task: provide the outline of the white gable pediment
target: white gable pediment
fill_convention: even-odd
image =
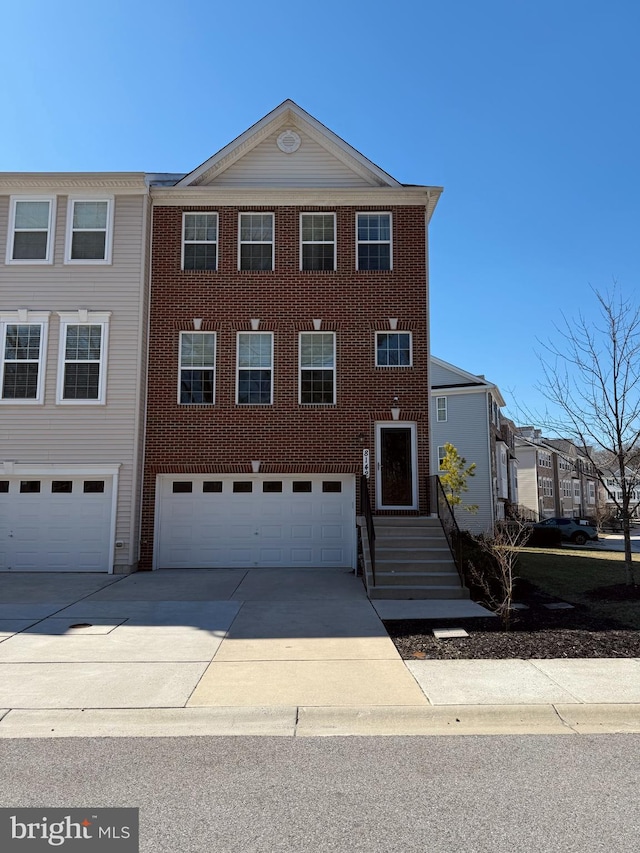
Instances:
[[[398,182],[350,146],[291,101],[286,101],[180,181],[176,186],[263,187],[273,186],[284,187],[401,187]]]

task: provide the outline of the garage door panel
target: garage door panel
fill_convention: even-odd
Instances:
[[[220,478],[221,491],[203,492],[204,475],[174,477],[161,475],[157,491],[159,498],[156,519],[156,566],[165,568],[196,567],[209,568],[224,567],[291,566],[320,567],[324,566],[353,567],[355,560],[355,478],[351,476],[331,477],[327,490],[322,476],[269,476],[267,491],[263,490],[264,478],[254,477],[251,491],[234,491],[234,483],[247,483],[233,478]],[[191,493],[173,492],[173,480],[190,481]]]
[[[104,491],[84,494],[84,476],[33,476],[25,478],[14,477],[9,480],[9,491],[0,494],[0,571],[109,571],[112,501],[112,480],[111,476],[86,478],[104,480]],[[26,492],[20,483],[38,483],[40,491]],[[70,490],[58,492],[60,479],[70,486]]]

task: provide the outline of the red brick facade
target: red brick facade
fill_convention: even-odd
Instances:
[[[393,271],[356,271],[356,211],[367,211],[367,207],[212,207],[155,206],[153,213],[152,264],[145,469],[140,568],[151,568],[156,475],[160,473],[249,473],[251,460],[261,460],[261,472],[361,473],[363,447],[371,450],[371,495],[375,494],[375,422],[390,421],[393,396],[399,398],[400,420],[416,423],[420,511],[426,511],[426,479],[428,468],[427,298],[425,208],[415,205],[370,208],[393,213]],[[298,401],[298,333],[313,330],[314,318],[322,320],[321,330],[336,332],[336,405],[300,405]],[[182,405],[177,402],[180,331],[194,331],[193,318],[202,318],[202,331],[217,332],[215,405]],[[251,330],[251,318],[260,319],[259,331],[274,332],[273,405],[236,405],[236,332]],[[218,271],[181,271],[182,210],[215,210],[219,216]],[[256,272],[238,271],[238,210],[275,213],[275,271]],[[300,271],[299,213],[312,211],[336,213],[337,271]],[[389,331],[389,318],[398,318],[398,331],[412,331],[413,367],[375,367],[375,331]]]

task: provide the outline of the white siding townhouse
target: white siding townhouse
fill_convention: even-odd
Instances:
[[[143,173],[70,174],[0,173],[0,571],[75,571],[126,572],[135,568],[138,559],[139,497],[145,373],[142,356],[145,350],[147,258],[149,194]]]
[[[490,531],[497,520],[505,517],[505,506],[511,499],[517,501],[517,471],[512,450],[501,431],[502,419],[500,409],[506,404],[497,386],[479,375],[475,375],[431,355],[430,362],[430,383],[431,403],[430,426],[431,465],[434,472],[438,471],[446,443],[452,443],[468,463],[476,463],[475,475],[467,480],[468,490],[462,497],[463,505],[478,505],[478,511],[472,514],[462,508],[456,509],[456,520],[460,527],[475,533]]]

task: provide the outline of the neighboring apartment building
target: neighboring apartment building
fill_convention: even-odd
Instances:
[[[377,513],[426,513],[429,466],[428,317],[427,229],[442,188],[400,184],[292,102],[288,100],[192,172],[182,176],[157,176],[152,180],[153,228],[148,395],[141,567],[356,566],[356,483],[363,470],[369,473],[370,494]]]
[[[445,443],[452,443],[469,464],[476,463],[475,475],[467,480],[468,490],[462,497],[463,505],[478,505],[478,512],[470,513],[461,508],[456,511],[457,522],[462,527],[476,533],[492,530],[496,520],[504,518],[507,504],[517,499],[518,479],[514,448],[514,424],[502,417],[500,409],[506,404],[497,386],[485,379],[432,356],[430,360],[431,368],[431,457],[433,470],[437,471],[444,454]]]
[[[600,483],[599,495],[600,499],[599,503],[601,511],[605,517],[616,517],[619,513],[623,498],[620,472],[612,468],[605,468],[600,472],[605,484]],[[629,509],[630,517],[640,518],[640,478],[638,470],[630,467],[626,469],[625,478],[627,485],[631,490]]]
[[[139,485],[141,470],[141,435],[145,378],[142,357],[145,344],[148,187],[143,173],[46,174],[4,173],[0,175],[0,473],[0,571],[130,571],[137,566],[139,537]]]
[[[593,465],[585,454],[569,439],[547,439],[542,436],[541,430],[528,426],[517,428],[516,451],[518,462],[520,503],[529,510],[538,514],[540,520],[551,517],[572,517],[595,518],[597,507],[598,478]]]

